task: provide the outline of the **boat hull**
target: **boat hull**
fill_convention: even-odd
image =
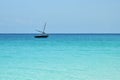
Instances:
[[[33,37],[37,38],[47,38],[48,36],[49,35],[44,36],[40,35],[36,36]]]

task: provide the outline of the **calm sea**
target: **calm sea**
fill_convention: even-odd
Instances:
[[[0,37],[0,80],[120,80],[120,35],[113,35],[101,34],[103,35],[93,34],[51,34],[48,38],[40,39],[34,38],[35,34],[1,34]]]

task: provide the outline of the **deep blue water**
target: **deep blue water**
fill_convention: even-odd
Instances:
[[[48,38],[40,39],[34,38],[35,34],[0,34],[0,80],[120,80],[120,75],[119,77],[120,71],[120,36],[118,33],[117,35],[113,34],[85,34],[51,34]]]

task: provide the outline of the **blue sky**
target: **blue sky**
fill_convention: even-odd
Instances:
[[[42,29],[42,27],[44,24],[44,22],[47,22],[47,27],[46,32],[51,33],[120,33],[120,0],[0,0],[0,33],[35,33],[35,29]]]

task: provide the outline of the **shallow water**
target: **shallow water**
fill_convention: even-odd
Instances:
[[[34,38],[35,34],[1,34],[0,37],[0,80],[120,80],[120,75],[119,77],[120,71],[120,35],[103,35],[91,34],[93,35],[88,34],[84,35],[82,34],[67,34],[69,35],[61,34],[51,34],[48,38],[44,39],[38,39]]]

